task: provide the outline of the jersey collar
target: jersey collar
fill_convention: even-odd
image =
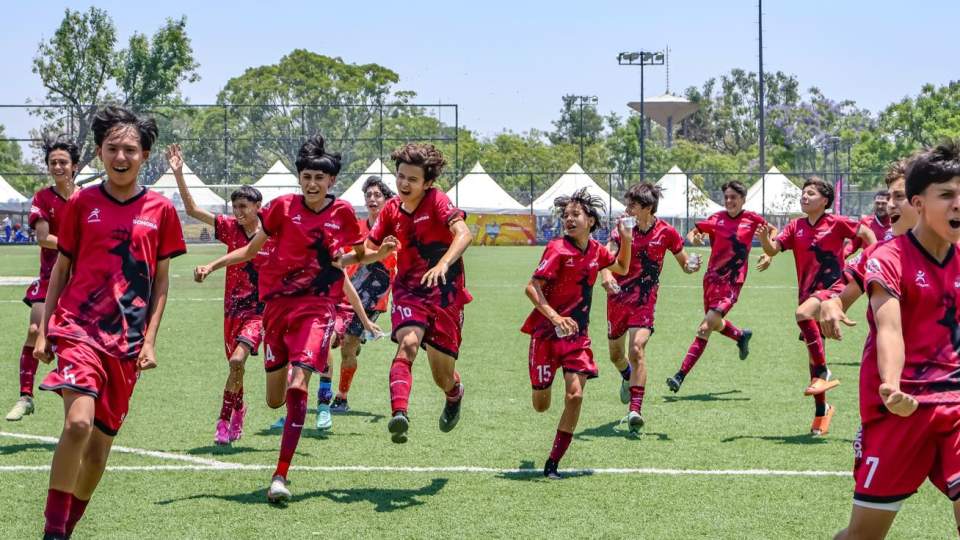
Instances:
[[[136,201],[146,194],[148,190],[146,187],[141,186],[140,192],[135,195],[129,199],[125,201],[120,201],[111,195],[105,188],[105,182],[101,182],[98,187],[102,194],[108,199],[114,203],[118,205],[125,206],[130,204]]]
[[[941,268],[945,268],[953,258],[956,245],[950,245],[947,253],[942,262],[939,262],[933,255],[928,252],[915,236],[911,230],[907,231],[907,235],[910,240],[917,250],[921,252],[931,263]]]

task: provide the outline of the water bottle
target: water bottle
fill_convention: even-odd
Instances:
[[[686,263],[687,270],[692,272],[700,266],[701,262],[701,255],[694,253],[689,256]]]

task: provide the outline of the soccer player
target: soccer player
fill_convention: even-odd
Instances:
[[[555,198],[554,205],[561,214],[565,235],[549,242],[525,291],[535,308],[524,322],[521,331],[531,336],[529,352],[529,375],[532,386],[532,403],[536,412],[546,412],[551,404],[551,386],[557,371],[562,368],[565,387],[564,407],[551,451],[544,467],[544,477],[559,480],[558,465],[570,444],[578,421],[586,380],[598,377],[598,370],[594,360],[588,330],[593,287],[600,271],[606,269],[618,275],[626,274],[630,266],[634,231],[620,223],[617,227],[622,245],[616,256],[590,235],[599,228],[604,204],[584,188],[569,196]]]
[[[716,331],[736,342],[741,360],[746,359],[749,353],[749,343],[753,332],[748,328],[740,329],[725,318],[737,301],[748,272],[749,253],[752,247],[752,240],[758,228],[767,224],[761,215],[743,209],[747,191],[746,187],[739,181],[731,181],[722,186],[725,209],[696,224],[686,237],[695,245],[702,245],[705,236],[710,237],[711,255],[703,280],[703,298],[705,315],[698,328],[696,337],[690,346],[677,373],[665,381],[671,392],[678,392],[685,379],[704,352],[712,332]],[[769,261],[761,260],[757,268],[763,268]]]
[[[670,251],[685,273],[693,273],[699,270],[699,259],[688,257],[683,246],[683,238],[672,226],[656,217],[658,202],[662,195],[660,188],[647,182],[642,182],[631,187],[626,193],[627,204],[626,213],[637,221],[633,231],[632,253],[628,273],[615,277],[609,269],[601,270],[601,282],[608,293],[607,314],[610,359],[622,376],[620,395],[621,401],[629,404],[627,420],[630,431],[637,432],[644,424],[641,411],[647,377],[645,346],[654,331],[654,317],[661,273],[665,256]],[[619,233],[614,229],[608,247],[609,251],[617,254],[621,242]],[[625,356],[625,344],[628,340],[629,350]]]
[[[827,403],[825,393],[839,384],[827,367],[823,341],[816,318],[819,300],[812,297],[814,292],[831,287],[842,275],[842,252],[845,241],[859,237],[867,247],[877,241],[870,228],[848,218],[827,212],[834,200],[834,190],[830,184],[818,178],[811,178],[804,183],[800,207],[806,216],[791,220],[780,234],[766,228],[760,229],[760,239],[765,254],[772,257],[785,250],[793,250],[798,283],[799,306],[795,314],[801,337],[808,349],[810,382],[802,394],[814,397],[815,413],[809,432],[815,437],[827,434],[836,409]]]
[[[870,228],[878,240],[883,238],[884,235],[890,227],[890,217],[887,212],[888,206],[887,204],[890,196],[888,189],[877,191],[874,198],[874,214],[869,216],[864,216],[860,219],[860,223]],[[856,238],[845,243],[842,258],[846,259],[854,253],[864,247],[862,240]]]
[[[97,112],[92,123],[96,152],[106,169],[107,181],[74,194],[63,209],[58,237],[59,255],[52,271],[45,305],[44,320],[35,355],[48,362],[53,349],[58,359],[56,370],[49,373],[39,387],[59,393],[64,400],[65,423],[53,456],[45,515],[45,536],[49,538],[69,538],[86,507],[104,471],[114,438],[127,416],[129,402],[141,371],[157,367],[155,344],[168,293],[170,258],[186,253],[181,227],[174,205],[163,196],[138,184],[139,170],[148,157],[158,132],[155,120],[142,118],[123,108],[108,106]]]
[[[265,306],[259,301],[258,284],[258,269],[268,258],[270,246],[268,242],[255,260],[227,268],[224,295],[224,345],[229,369],[223,393],[223,399],[215,430],[214,442],[218,445],[228,445],[242,437],[246,408],[243,398],[243,382],[246,359],[251,355],[257,355],[262,336],[262,314]],[[174,175],[187,215],[214,228],[216,239],[226,245],[228,252],[245,246],[259,229],[258,213],[261,207],[262,195],[254,187],[244,186],[231,193],[232,216],[212,213],[198,206],[193,199],[183,175],[183,158],[180,146],[175,144],[167,148],[167,158]]]
[[[21,351],[19,365],[19,398],[6,416],[7,421],[17,421],[34,412],[35,406],[33,397],[35,377],[39,362],[34,356],[34,347],[44,316],[44,304],[52,270],[57,258],[58,233],[64,206],[76,189],[74,182],[78,167],[79,149],[73,142],[62,137],[45,143],[43,148],[49,175],[54,179],[54,185],[43,188],[34,195],[28,219],[28,223],[35,232],[40,249],[40,266],[39,277],[29,285],[23,300],[30,308],[29,325],[26,339]]]
[[[439,419],[439,430],[450,432],[459,423],[464,387],[455,366],[460,350],[465,305],[473,300],[466,287],[462,256],[474,237],[464,221],[465,216],[434,183],[446,163],[441,152],[434,145],[410,143],[390,154],[397,168],[398,196],[386,202],[367,239],[367,256],[349,261],[345,257],[344,264],[359,262],[364,264],[383,259],[389,251],[370,252],[390,242],[398,242],[397,273],[393,286],[392,339],[398,346],[389,374],[392,417],[387,426],[392,442],[401,444],[407,441],[409,428],[408,405],[412,382],[412,364],[420,347],[425,348],[435,384],[445,393],[445,404]]]
[[[960,236],[960,141],[950,141],[917,156],[910,165],[906,183],[906,195],[920,217],[913,230],[876,248],[867,260],[865,280],[872,316],[861,368],[860,389],[861,428],[855,443],[854,503],[849,525],[836,539],[884,538],[904,500],[917,491],[926,477],[954,502],[954,516],[960,524],[960,443],[960,325],[956,306],[960,300],[960,264],[956,251]]]
[[[390,288],[396,273],[396,254],[392,253],[384,259],[367,265],[355,265],[346,268],[354,287],[358,293],[367,316],[374,322],[387,310]],[[338,311],[338,326],[340,341],[341,364],[338,390],[330,408],[333,413],[344,413],[349,411],[348,394],[358,365],[357,361],[361,346],[366,340],[360,318],[349,306],[341,305]],[[368,234],[378,218],[386,202],[395,195],[386,183],[378,176],[372,176],[364,182],[363,189],[368,216],[360,221],[361,234]]]

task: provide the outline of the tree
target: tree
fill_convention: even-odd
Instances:
[[[24,162],[21,148],[16,141],[0,141],[0,173],[14,189],[28,198],[46,183],[46,178],[34,165]],[[0,123],[0,139],[6,138],[4,126]]]
[[[563,143],[579,145],[582,139],[585,145],[595,144],[601,140],[603,133],[604,119],[597,111],[596,102],[579,103],[578,96],[565,94],[562,98],[563,105],[561,109],[560,118],[552,122],[555,129],[547,135],[552,144],[559,144]]]

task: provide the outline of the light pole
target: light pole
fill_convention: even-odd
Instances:
[[[640,131],[639,135],[640,149],[640,171],[641,181],[643,181],[645,176],[645,145],[644,100],[644,67],[648,65],[664,65],[665,56],[662,51],[652,52],[640,51],[638,52],[622,52],[617,55],[618,64],[624,66],[639,66],[641,70],[640,101]]]
[[[583,167],[584,163],[584,124],[583,109],[585,105],[591,105],[596,106],[598,102],[597,96],[575,95],[577,96],[571,96],[572,103],[579,106],[579,162]]]

